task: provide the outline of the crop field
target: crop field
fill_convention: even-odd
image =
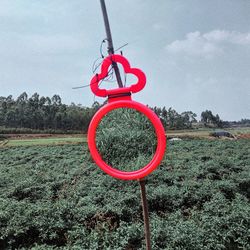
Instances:
[[[35,135],[27,134],[23,134],[21,135],[8,135],[0,141],[0,147],[7,146],[24,146],[45,145],[57,145],[72,144],[76,144],[86,142],[86,135],[82,134],[72,135],[71,136],[63,134],[57,135],[41,135],[37,134]]]
[[[128,249],[145,249],[143,230],[143,223],[141,210],[139,184],[135,181],[122,181],[114,179],[103,173],[92,161],[85,142],[77,145],[42,145],[4,147],[0,148],[0,249]],[[169,143],[166,156],[160,167],[147,178],[147,194],[149,206],[152,244],[152,249],[188,249],[192,250],[209,249],[225,249],[229,250],[250,249],[250,207],[249,203],[250,195],[250,141],[245,139],[233,140],[223,140],[187,139]]]
[[[1,135],[0,136],[0,146],[25,146],[46,145],[56,145],[73,144],[77,144],[87,142],[86,134],[75,134],[71,135],[65,134],[11,134],[2,135],[2,136],[6,136],[6,140],[3,137],[1,141]],[[209,135],[215,130],[213,129],[191,129],[189,130],[169,130],[167,133],[168,138],[178,137],[179,138],[186,138],[215,139]],[[237,138],[245,138],[250,139],[250,128],[234,128],[226,130],[228,131]]]
[[[66,144],[71,144],[71,143],[75,144],[83,142],[86,142],[86,138],[84,137],[65,137],[59,138],[55,137],[57,138],[42,138],[22,139],[8,140],[8,142],[4,145],[7,146],[24,146],[43,145],[49,145]]]

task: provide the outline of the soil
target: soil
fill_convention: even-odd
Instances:
[[[243,139],[250,139],[250,134],[241,134],[236,136],[238,137],[236,138]]]

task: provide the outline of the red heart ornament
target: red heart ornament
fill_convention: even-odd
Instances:
[[[146,77],[144,73],[144,72],[137,68],[131,68],[129,63],[127,59],[123,56],[114,54],[107,57],[104,60],[101,67],[101,73],[95,75],[92,79],[90,85],[92,92],[96,95],[102,97],[110,96],[120,94],[131,93],[135,93],[141,91],[144,87],[146,83]],[[114,62],[119,63],[123,66],[125,74],[126,73],[133,74],[138,78],[137,83],[133,84],[132,85],[128,87],[118,88],[108,90],[103,88],[99,88],[99,84],[101,80],[108,76],[108,70],[111,65]]]

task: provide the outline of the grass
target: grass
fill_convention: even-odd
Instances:
[[[192,137],[205,138],[209,137],[209,132],[210,134],[211,130],[182,130],[178,131],[167,131],[167,136],[170,137]]]
[[[66,137],[60,138],[57,137],[53,138],[44,138],[26,139],[16,139],[10,140],[4,145],[7,146],[27,146],[44,145],[48,145],[75,144],[86,142],[86,137],[82,136],[83,137],[70,137],[64,138]]]
[[[244,134],[250,134],[250,127],[244,127],[240,128],[231,128],[227,129],[227,130],[235,135]]]
[[[167,131],[167,135],[170,137],[184,137],[203,138],[208,138],[210,133],[214,131],[220,130],[224,130],[229,132],[236,136],[244,134],[250,134],[250,128],[226,128],[218,129],[202,128],[204,129],[193,130],[195,129],[185,130],[171,130]]]

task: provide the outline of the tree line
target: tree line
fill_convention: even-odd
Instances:
[[[59,95],[53,95],[50,99],[50,97],[39,96],[39,94],[35,93],[30,97],[27,96],[29,95],[25,92],[15,99],[10,95],[7,97],[0,97],[0,126],[3,126],[7,128],[28,128],[36,130],[47,130],[51,129],[56,130],[76,130],[86,132],[91,119],[94,114],[98,108],[100,104],[95,104],[91,107],[84,107],[73,103],[69,105],[63,104]]]
[[[73,103],[69,105],[63,104],[60,95],[53,95],[51,98],[42,96],[35,92],[30,98],[26,92],[25,92],[15,99],[10,95],[7,97],[0,97],[0,126],[7,128],[25,128],[37,130],[52,130],[73,131],[71,130],[80,131],[86,133],[91,119],[95,113],[102,105],[96,102],[90,107],[85,107],[79,104],[77,105]],[[166,107],[161,108],[159,107],[153,107],[152,109],[160,118],[163,124],[166,129],[183,129],[192,128],[193,124],[197,122],[197,115],[191,111],[187,111],[179,113],[171,107],[167,109]],[[205,126],[212,125],[219,127],[223,126],[223,122],[218,115],[213,115],[211,111],[207,110],[201,113],[201,120]]]

